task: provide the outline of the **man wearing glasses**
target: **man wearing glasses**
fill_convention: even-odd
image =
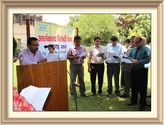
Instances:
[[[20,61],[21,66],[22,65],[29,64],[35,64],[40,63],[47,62],[47,60],[41,53],[38,49],[39,44],[38,43],[38,39],[34,37],[30,37],[29,39],[28,37],[27,44],[27,48],[23,50],[19,53],[19,57],[18,57]]]
[[[140,100],[139,105],[140,103],[139,110],[140,111],[144,111],[145,109],[146,103],[147,85],[147,71],[144,67],[145,64],[150,62],[150,51],[147,47],[143,46],[142,42],[142,38],[140,37],[135,37],[134,41],[135,47],[131,50],[129,54],[129,58],[132,62],[131,80],[132,95],[131,99],[131,103],[127,105],[136,105],[137,103],[138,97],[138,93],[140,93]]]

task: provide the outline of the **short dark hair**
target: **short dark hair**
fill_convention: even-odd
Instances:
[[[74,41],[77,40],[81,40],[81,37],[77,35],[75,36],[74,37]]]
[[[137,38],[138,38],[141,43],[142,41],[142,37],[138,36],[134,37]]]
[[[117,36],[113,36],[109,39],[112,41],[118,41],[118,37]]]
[[[98,37],[94,37],[94,41],[97,39],[101,40],[100,39],[100,37],[96,36]]]
[[[137,36],[131,36],[130,40],[135,38]]]
[[[54,50],[55,48],[53,44],[48,44],[50,45],[45,45],[44,48],[52,47]]]
[[[127,39],[123,42],[126,43],[130,43],[130,39]]]
[[[29,39],[28,37],[27,44],[27,45],[31,45],[32,41],[34,41],[39,40],[35,37],[30,37]]]

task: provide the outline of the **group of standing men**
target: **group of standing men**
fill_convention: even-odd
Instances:
[[[129,97],[129,91],[131,87],[132,93],[130,101],[132,101],[127,105],[136,105],[138,100],[138,93],[140,93],[140,103],[139,110],[142,111],[144,110],[146,105],[147,83],[147,79],[148,69],[144,67],[144,65],[150,62],[150,52],[149,48],[144,45],[143,42],[143,38],[136,36],[131,37],[131,40],[127,39],[125,42],[125,47],[122,45],[118,43],[118,39],[115,35],[110,38],[111,43],[110,43],[105,47],[101,46],[100,43],[100,38],[95,36],[94,41],[94,46],[90,47],[86,55],[82,57],[78,56],[82,53],[86,51],[84,47],[80,45],[82,39],[78,36],[74,36],[74,46],[70,48],[68,52],[67,57],[70,61],[70,80],[71,78],[70,87],[70,91],[73,99],[75,99],[76,95],[75,88],[76,77],[78,76],[79,81],[80,83],[80,87],[79,85],[81,95],[86,97],[89,96],[85,94],[84,73],[83,63],[85,58],[88,57],[88,71],[90,74],[91,88],[91,92],[92,92],[91,96],[95,96],[96,94],[96,77],[98,74],[98,90],[97,92],[99,96],[103,96],[102,90],[104,74],[104,62],[106,62],[107,66],[107,76],[108,84],[107,89],[106,96],[110,96],[112,93],[112,78],[114,75],[115,89],[115,94],[120,97]],[[125,58],[131,61],[130,63],[126,63],[122,62],[122,69],[123,73],[122,77],[124,78],[125,88],[124,94],[120,96],[119,81],[120,65],[122,57],[123,58]]]
[[[98,95],[103,96],[102,88],[103,84],[104,72],[104,61],[107,65],[107,74],[108,84],[106,96],[110,96],[112,93],[112,78],[114,75],[115,87],[115,91],[116,95],[121,97],[125,97],[129,96],[130,85],[132,90],[131,103],[128,105],[136,105],[137,103],[138,91],[140,94],[140,105],[139,110],[144,110],[146,105],[147,82],[147,69],[143,65],[150,62],[150,52],[149,48],[145,47],[142,42],[142,37],[131,37],[131,46],[129,46],[127,51],[123,53],[123,46],[118,43],[118,39],[115,35],[110,38],[111,43],[106,46],[106,48],[100,45],[100,38],[95,36],[94,41],[94,46],[89,48],[87,53],[86,50],[81,44],[81,40],[80,36],[74,36],[74,44],[69,50],[67,54],[67,58],[70,62],[70,94],[72,95],[72,99],[76,99],[76,93],[75,84],[77,76],[80,84],[79,89],[80,87],[80,92],[83,97],[89,96],[85,94],[84,71],[83,63],[85,58],[88,57],[88,71],[90,74],[91,88],[91,92],[92,92],[91,96],[96,96],[96,77],[98,73]],[[19,59],[21,64],[35,64],[45,62],[48,60],[43,57],[40,51],[38,51],[38,39],[34,37],[30,37],[27,42],[27,48],[23,50],[19,53]],[[125,91],[123,95],[120,95],[119,85],[119,81],[120,65],[121,58],[126,58],[132,61],[129,65],[125,63],[121,66],[124,66],[124,70]],[[128,53],[129,53],[127,57],[123,56]],[[128,71],[126,67],[130,68]]]

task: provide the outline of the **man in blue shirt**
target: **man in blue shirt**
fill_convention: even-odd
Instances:
[[[134,42],[135,46],[130,52],[128,57],[132,62],[131,80],[132,95],[131,99],[131,103],[127,105],[135,105],[137,104],[138,92],[140,93],[140,104],[139,111],[141,111],[145,110],[146,102],[147,86],[147,80],[146,74],[147,76],[147,71],[144,67],[145,64],[150,62],[150,51],[147,47],[143,46],[142,42],[142,38],[140,37],[135,37]]]
[[[120,59],[122,56],[122,45],[118,43],[118,38],[117,36],[113,36],[109,39],[111,40],[111,44],[110,42],[106,47],[106,53],[107,59],[106,57],[107,69],[107,74],[108,84],[106,96],[110,96],[112,93],[113,88],[112,87],[112,78],[114,75],[115,89],[115,94],[118,96],[120,96],[119,84],[119,80],[120,66]]]

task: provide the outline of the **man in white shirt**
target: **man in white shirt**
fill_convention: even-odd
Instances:
[[[95,96],[96,94],[96,76],[98,73],[98,94],[99,96],[103,96],[102,91],[103,80],[104,74],[104,61],[105,57],[104,56],[105,52],[105,48],[102,46],[100,46],[100,39],[99,37],[95,37],[94,40],[94,46],[90,47],[88,53],[88,72],[90,73],[91,89],[92,94],[90,95]],[[98,55],[101,53],[103,55]]]
[[[45,45],[44,47],[45,49],[48,48],[49,52],[47,57],[45,58],[47,58],[47,62],[51,62],[59,60],[59,54],[56,55],[55,52],[55,46],[57,45],[50,44],[49,45]]]
[[[112,78],[114,74],[115,88],[115,92],[117,96],[120,96],[119,85],[119,81],[120,65],[120,59],[122,56],[122,45],[118,43],[118,38],[117,36],[113,36],[110,38],[111,42],[111,43],[108,44],[106,48],[106,53],[107,51],[106,55],[107,57],[106,61],[107,65],[107,72],[108,86],[106,96],[110,96],[112,93]]]

